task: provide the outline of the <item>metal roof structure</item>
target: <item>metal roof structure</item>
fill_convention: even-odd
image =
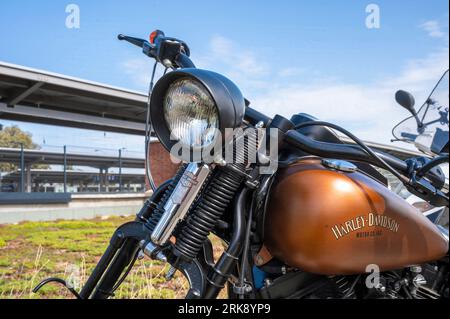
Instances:
[[[121,157],[119,162],[119,158],[116,156],[105,156],[86,154],[66,153],[66,159],[67,165],[74,166],[85,166],[97,168],[108,168],[121,166],[123,168],[137,168],[141,169],[145,168],[145,160],[142,158],[137,158]],[[64,161],[64,153],[60,152],[52,152],[48,151],[24,149],[24,158],[25,166],[36,164],[63,165]],[[21,149],[5,148],[0,147],[0,162],[12,163],[20,166],[21,156]]]
[[[115,132],[144,135],[147,95],[141,93],[107,85],[25,67],[7,63],[0,62],[0,118],[11,120],[30,122]]]

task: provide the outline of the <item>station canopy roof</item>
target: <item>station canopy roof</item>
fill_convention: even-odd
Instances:
[[[0,62],[0,118],[13,120],[101,130],[144,135],[147,98],[146,94],[62,75],[11,64]]]

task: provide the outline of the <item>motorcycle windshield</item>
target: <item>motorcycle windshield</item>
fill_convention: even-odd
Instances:
[[[417,113],[423,126],[419,127],[416,120],[413,116],[409,117],[401,122],[394,128],[393,133],[395,138],[405,142],[412,143],[420,150],[429,154],[439,154],[443,151],[449,140],[449,71],[447,70],[431,93],[429,97]]]

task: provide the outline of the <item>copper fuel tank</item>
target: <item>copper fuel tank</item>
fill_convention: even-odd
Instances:
[[[448,241],[433,223],[428,220],[422,213],[380,183],[359,171],[345,172],[328,168],[323,165],[320,158],[307,158],[279,171],[270,194],[264,227],[264,243],[271,254],[291,266],[313,273],[332,275],[365,273],[367,265],[376,264],[381,271],[397,269],[439,259],[448,253]]]

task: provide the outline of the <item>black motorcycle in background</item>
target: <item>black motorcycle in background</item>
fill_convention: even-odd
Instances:
[[[146,136],[147,155],[150,136],[154,133],[165,148],[182,161],[177,175],[156,188],[147,164],[147,176],[154,191],[133,221],[120,226],[113,235],[108,247],[80,292],[76,291],[63,280],[55,278],[46,279],[36,287],[36,292],[45,284],[56,281],[67,286],[76,297],[82,299],[103,299],[111,297],[127,276],[140,254],[171,264],[168,279],[178,270],[190,281],[186,298],[216,298],[221,290],[226,286],[229,298],[253,299],[258,298],[390,298],[395,299],[448,298],[448,229],[439,224],[439,220],[430,221],[417,210],[389,190],[385,179],[374,167],[389,171],[415,196],[435,207],[448,207],[448,184],[440,166],[448,162],[448,108],[437,94],[437,88],[419,112],[414,111],[412,96],[405,91],[397,92],[397,101],[414,115],[400,124],[394,132],[399,140],[415,143],[425,156],[402,160],[370,148],[349,132],[337,125],[316,120],[308,115],[298,114],[289,119],[277,115],[272,119],[254,109],[230,80],[214,72],[197,69],[191,60],[189,46],[183,41],[165,36],[162,31],[154,31],[149,41],[122,35],[118,37],[141,48],[144,54],[164,66],[168,72],[154,85],[150,86]],[[226,249],[216,262],[213,257],[209,234],[216,234],[226,245]],[[351,139],[352,143],[343,143],[333,131],[338,131]],[[379,271],[368,272],[366,267],[373,263]],[[239,132],[231,136],[225,129],[229,128]],[[448,104],[448,83],[444,96]],[[272,149],[277,149],[277,157],[273,157]],[[410,127],[411,118],[418,126]],[[208,161],[201,156],[212,154]],[[231,157],[225,157],[226,151],[231,152]]]

